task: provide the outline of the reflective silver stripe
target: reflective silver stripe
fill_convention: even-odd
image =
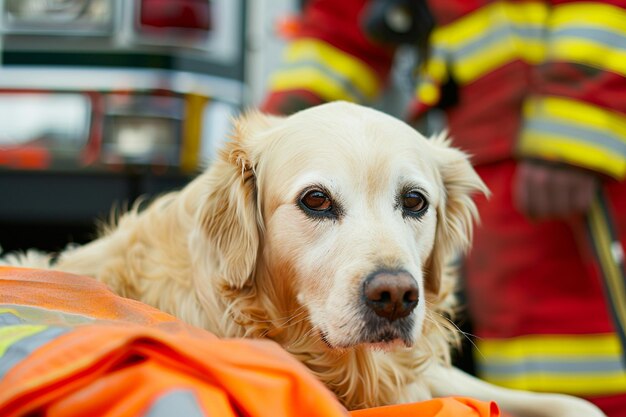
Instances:
[[[177,390],[173,390],[161,395],[150,407],[146,414],[143,415],[146,417],[177,417],[181,416],[190,417],[206,417],[200,406],[196,400],[195,396],[192,391],[179,389]]]
[[[431,46],[430,57],[430,59],[439,59],[443,61],[446,61],[449,54],[448,47],[444,47],[441,45],[434,44],[436,45]]]
[[[62,311],[30,306],[0,304],[0,309],[5,311],[0,313],[0,325],[4,324],[6,325],[22,323],[54,325],[72,325],[90,323],[95,322],[94,318],[78,314],[75,314]],[[19,318],[21,322],[15,323],[5,323],[1,321],[1,317],[5,314],[11,314]]]
[[[524,41],[533,40],[537,41],[543,39],[546,29],[542,26],[534,26],[530,25],[526,27],[512,26],[503,26],[486,32],[484,36],[469,42],[461,46],[452,52],[455,60],[461,60],[486,49],[493,45],[501,43],[504,41],[508,42],[515,38],[522,38]]]
[[[4,312],[6,313],[0,313],[0,326],[6,326],[20,324],[24,322],[24,320],[12,313]]]
[[[526,130],[541,133],[549,133],[555,135],[563,136],[577,142],[586,143],[594,145],[599,145],[607,149],[613,150],[621,155],[626,156],[626,142],[621,141],[616,133],[595,129],[591,127],[576,126],[570,124],[562,123],[544,119],[530,119],[523,128]]]
[[[40,332],[19,340],[10,346],[8,348],[0,359],[0,379],[4,378],[7,372],[37,349],[47,343],[61,335],[71,330],[72,329],[61,327],[49,327]]]
[[[479,363],[480,371],[492,376],[497,376],[518,374],[537,373],[541,372],[565,374],[571,373],[577,376],[581,374],[596,374],[601,373],[624,372],[624,368],[619,357],[615,358],[600,358],[587,361],[556,361],[552,358],[543,360],[539,359],[529,359],[523,362],[509,363],[499,363],[496,361],[487,361]]]
[[[563,38],[571,38],[578,41],[589,40],[599,43],[616,50],[626,51],[626,36],[609,30],[605,30],[598,28],[594,28],[586,27],[582,28],[566,27],[567,28],[557,29],[552,32],[550,36],[551,40]]]

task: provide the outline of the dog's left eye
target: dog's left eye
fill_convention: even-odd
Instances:
[[[312,210],[318,212],[326,212],[332,210],[332,202],[330,198],[324,192],[317,190],[311,190],[306,193],[301,197],[300,201],[307,209]]]
[[[404,211],[412,215],[418,215],[424,213],[428,206],[428,203],[424,195],[417,191],[414,190],[406,192],[403,196],[402,203]]]

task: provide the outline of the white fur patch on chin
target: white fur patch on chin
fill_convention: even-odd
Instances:
[[[367,348],[372,350],[376,350],[386,352],[390,352],[395,350],[398,348],[407,348],[411,346],[407,346],[403,340],[399,338],[397,338],[387,342],[368,343],[362,344]]]
[[[372,350],[386,352],[391,352],[397,349],[406,349],[411,347],[411,345],[407,345],[404,340],[400,338],[396,338],[392,340],[383,342],[367,343],[359,343],[352,345],[335,345],[329,342],[325,333],[321,331],[318,331],[321,340],[324,341],[327,347],[332,350],[342,351],[347,350],[354,348],[358,346],[364,347],[369,350]]]

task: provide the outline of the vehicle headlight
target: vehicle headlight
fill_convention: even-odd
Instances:
[[[102,159],[105,163],[152,164],[176,166],[180,163],[182,117],[184,106],[184,101],[180,97],[156,96],[141,94],[136,95],[116,94],[109,94],[106,98],[106,112],[104,120],[104,135],[102,147]]]
[[[178,139],[180,127],[180,123],[175,120],[161,117],[141,116],[122,116],[118,115],[107,117],[107,134],[104,145],[104,156],[105,162],[116,159],[111,157],[122,157],[126,162],[144,164],[156,162],[166,165],[176,165],[179,161],[179,146]]]
[[[54,151],[67,151],[74,150],[77,154],[88,141],[91,110],[91,103],[87,96],[76,93],[67,93],[45,92],[38,93],[9,92],[0,94],[0,147],[20,146],[37,143]]]
[[[44,31],[52,29],[65,31],[69,30],[98,31],[110,27],[113,16],[113,0],[5,0],[4,7],[4,19],[8,29]]]

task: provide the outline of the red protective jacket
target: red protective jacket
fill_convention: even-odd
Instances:
[[[450,131],[455,144],[471,154],[476,165],[509,158],[514,154],[563,162],[587,168],[617,179],[626,177],[626,62],[625,41],[626,1],[540,1],[434,0],[427,3],[437,25],[429,38],[430,54],[421,71],[410,113],[415,118],[434,106],[445,106]],[[374,42],[362,31],[361,22],[370,2],[364,0],[314,0],[307,3],[298,35],[287,48],[282,65],[271,77],[268,97],[263,106],[268,112],[289,113],[301,107],[326,101],[343,100],[371,103],[385,87],[395,48]]]

